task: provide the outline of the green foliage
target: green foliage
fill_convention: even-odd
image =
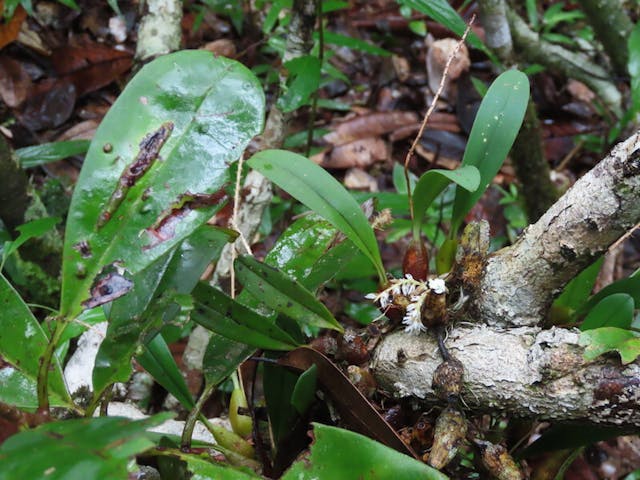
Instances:
[[[32,16],[34,15],[33,4],[33,0],[5,0],[3,3],[3,14],[5,19],[9,19],[14,15],[16,8],[20,5],[24,8],[27,13]],[[56,0],[61,4],[66,6],[70,8],[78,10],[79,8],[75,0]]]
[[[592,360],[605,353],[611,351],[617,351],[620,355],[623,364],[627,364],[633,362],[640,354],[640,339],[635,332],[621,328],[611,327],[603,327],[582,332],[580,339],[580,345],[586,347],[584,354],[586,360]]]
[[[385,283],[386,279],[375,235],[366,218],[358,205],[341,184],[326,171],[303,156],[283,150],[267,150],[255,154],[247,163],[316,213],[326,219],[347,236],[371,261],[375,267],[381,283]]]
[[[161,57],[144,67],[127,86],[102,122],[92,142],[73,196],[67,224],[64,252],[61,315],[75,317],[91,295],[89,291],[94,278],[107,266],[120,262],[129,274],[136,274],[176,246],[221,207],[224,195],[218,193],[228,179],[227,165],[241,154],[246,144],[262,127],[264,99],[260,85],[246,68],[235,62],[201,51],[185,51]],[[137,172],[135,176],[127,173],[130,166]],[[162,162],[152,162],[159,154]],[[89,251],[80,247],[86,244]]]
[[[0,351],[3,361],[11,366],[1,370],[2,377],[7,379],[7,383],[0,390],[0,397],[7,400],[15,399],[25,406],[31,408],[36,405],[35,398],[35,385],[38,377],[39,361],[45,350],[49,340],[47,335],[20,296],[2,274],[0,274],[0,303],[2,307],[2,315],[0,315]],[[60,366],[56,358],[49,376],[49,388],[54,401],[58,404],[71,405],[71,400],[65,386]]]
[[[462,162],[462,166],[476,166],[480,173],[480,187],[471,192],[462,188],[457,188],[455,197],[450,238],[454,238],[465,216],[482,195],[500,168],[514,142],[523,120],[529,97],[529,83],[527,78],[523,73],[516,70],[510,70],[501,74],[492,84],[483,99],[474,121]]]
[[[446,476],[425,464],[361,435],[346,430],[314,423],[314,439],[309,456],[294,463],[281,479],[286,480],[297,480],[355,478],[366,480],[372,480],[382,478],[393,478],[399,480],[413,480],[418,478],[428,480],[447,480]]]
[[[40,237],[55,227],[61,220],[59,217],[48,217],[34,220],[19,226],[16,228],[19,233],[18,237],[13,241],[5,241],[2,250],[2,261],[0,265],[0,270],[1,270],[8,257],[12,255],[16,250],[30,239]]]
[[[71,141],[64,141],[41,144],[17,149],[15,153],[22,168],[31,168],[67,158],[72,156],[86,154],[90,145],[90,141],[86,140],[73,140]]]
[[[172,416],[165,413],[142,420],[133,421],[117,417],[108,417],[77,419],[48,423],[13,436],[4,442],[0,448],[0,479],[9,480],[19,478],[63,480],[79,478],[127,478],[129,461],[133,456],[146,450],[154,445],[151,435],[146,430],[161,423]]]
[[[289,72],[287,79],[285,91],[278,99],[278,107],[284,112],[291,112],[303,106],[308,104],[312,96],[318,88],[320,83],[321,67],[321,62],[316,56],[310,55],[304,55],[290,60],[283,65]]]

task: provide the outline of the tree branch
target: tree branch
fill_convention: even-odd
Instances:
[[[472,299],[471,313],[475,325],[461,323],[450,331],[446,344],[452,354],[463,363],[465,369],[463,398],[469,406],[480,411],[505,411],[517,416],[556,420],[583,419],[598,423],[640,425],[640,361],[623,367],[617,355],[607,355],[589,363],[583,359],[584,348],[578,344],[579,331],[557,328],[543,331],[539,328],[555,295],[578,273],[640,220],[640,131],[613,148],[609,155],[584,176],[535,224],[529,227],[513,246],[502,249],[489,257],[476,297]],[[398,396],[413,396],[437,403],[431,384],[434,369],[442,362],[434,336],[427,334],[417,336],[399,332],[384,338],[376,350],[372,367],[381,386]]]
[[[533,326],[542,322],[553,299],[573,277],[590,264],[623,234],[637,223],[640,218],[640,131],[614,147],[609,155],[580,179],[535,224],[528,227],[515,244],[498,252],[489,258],[475,305],[478,319],[488,324],[501,327],[514,326]]]
[[[579,331],[555,328],[545,330],[529,327],[516,328],[502,331],[480,325],[456,328],[448,335],[447,344],[449,351],[465,366],[464,387],[461,395],[465,404],[475,412],[505,411],[514,416],[544,420],[585,420],[595,423],[617,425],[640,425],[640,364],[636,362],[622,367],[616,355],[600,357],[593,362],[587,362],[582,358],[583,348],[578,345]],[[434,371],[442,361],[435,336],[429,334],[413,335],[399,332],[386,337],[376,351],[372,366],[380,386],[400,396],[413,396],[431,403],[439,402],[431,386]]]

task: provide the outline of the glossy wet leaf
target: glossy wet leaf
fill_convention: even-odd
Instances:
[[[116,300],[111,306],[108,318],[109,323],[106,335],[98,350],[92,375],[94,392],[98,395],[109,385],[115,382],[127,382],[132,371],[131,360],[144,334],[154,327],[159,328],[161,318],[156,311],[152,311],[148,309],[165,272],[175,252],[169,252],[133,277],[133,287],[129,293],[123,297]]]
[[[425,216],[429,207],[432,203],[444,190],[448,185],[452,182],[468,192],[473,192],[478,188],[481,178],[480,173],[476,167],[472,165],[466,165],[454,170],[436,169],[430,170],[424,173],[418,181],[413,192],[413,205],[414,209],[413,230],[414,240],[419,238]]]
[[[480,186],[472,192],[461,188],[456,189],[452,221],[451,237],[455,236],[464,218],[468,212],[483,194],[501,167],[518,133],[523,120],[529,97],[529,83],[526,75],[517,70],[508,70],[500,75],[492,84],[483,99],[474,121],[462,162],[463,166],[476,166],[480,173]]]
[[[343,327],[338,323],[326,307],[307,289],[277,269],[262,263],[249,256],[241,256],[236,259],[234,266],[238,279],[252,295],[272,309],[294,320],[302,327],[308,326],[333,329],[339,331],[343,331]]]
[[[580,330],[584,331],[602,327],[615,327],[623,329],[628,329],[633,321],[634,311],[634,301],[632,297],[625,293],[615,293],[604,298],[591,309],[580,326]]]
[[[72,140],[70,141],[64,141],[48,143],[21,148],[16,150],[15,153],[22,168],[31,168],[77,155],[83,155],[88,151],[90,144],[90,140]]]
[[[131,372],[131,358],[145,340],[148,334],[158,330],[163,324],[172,320],[179,312],[181,307],[176,300],[180,300],[180,294],[190,293],[208,264],[219,255],[224,245],[236,237],[229,230],[203,225],[181,243],[175,253],[170,252],[133,277],[133,288],[128,294],[114,302],[110,309],[109,324],[106,336],[99,349],[93,374],[94,391],[99,393],[108,385],[117,381],[123,382],[127,381]]]
[[[105,417],[74,419],[44,424],[34,429],[25,431],[11,437],[3,443],[0,449],[0,479],[45,479],[58,480],[104,478],[127,478],[127,465],[133,456],[146,450],[153,446],[152,435],[145,430],[151,427],[156,426],[172,416],[165,413],[141,420],[134,421],[117,417]]]
[[[315,440],[311,446],[310,455],[294,463],[281,480],[303,480],[341,478],[355,478],[363,480],[376,480],[386,478],[392,478],[396,480],[413,480],[417,479],[434,480],[446,480],[447,476],[421,462],[372,440],[356,433],[334,427],[314,423],[313,433]]]
[[[364,214],[357,203],[341,184],[326,171],[305,157],[294,153],[282,150],[266,150],[256,154],[247,162],[251,168],[257,170],[316,213],[326,219],[343,233],[369,258],[375,267],[381,282],[386,282],[385,273],[375,235]]]
[[[314,364],[310,367],[299,376],[291,396],[291,403],[296,410],[300,415],[304,415],[312,404],[316,398],[317,380],[317,365]]]
[[[631,331],[624,329],[612,327],[604,327],[582,332],[579,339],[580,345],[585,346],[584,358],[589,361],[594,359],[606,352],[613,351],[617,351],[620,355],[623,364],[627,364],[633,362],[640,354],[640,337],[638,337]]]
[[[48,343],[47,335],[20,296],[4,276],[0,274],[0,305],[2,305],[2,312],[0,316],[0,356],[2,360],[16,368],[28,379],[30,384],[34,385],[37,381],[40,358],[43,354]],[[59,362],[55,361],[53,368],[49,374],[49,387],[50,395],[57,397],[57,403],[63,402],[69,405],[71,401],[65,386]],[[11,372],[2,369],[6,375]],[[0,389],[5,388],[2,383]],[[19,377],[13,377],[15,381]]]
[[[262,316],[228,296],[221,291],[207,284],[200,282],[193,292],[195,301],[192,317],[195,322],[220,335],[256,348],[271,350],[290,350],[297,347],[298,343],[274,323],[272,319]]]
[[[225,202],[221,190],[229,180],[228,165],[240,156],[249,140],[261,130],[264,110],[262,87],[250,71],[238,63],[203,51],[184,51],[161,57],[143,67],[125,89],[102,122],[92,142],[73,196],[68,219],[64,254],[61,314],[75,318],[89,294],[89,286],[104,266],[118,262],[131,274],[138,273],[176,245],[203,223]]]
[[[8,364],[0,369],[0,403],[11,405],[24,410],[35,411],[39,406],[37,395],[37,380],[32,376],[27,375],[12,366]],[[68,407],[71,401],[65,396],[66,400],[61,399],[59,395],[50,390],[49,401],[50,405],[56,407]]]

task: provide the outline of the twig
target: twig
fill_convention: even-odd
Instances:
[[[428,109],[418,132],[406,156],[404,166],[404,172],[407,188],[411,218],[414,219],[414,211],[412,195],[410,183],[408,165],[410,160],[413,155],[418,142],[422,136],[428,121],[443,91],[450,67],[453,61],[457,55],[468,34],[475,19],[475,13],[471,18],[460,40],[446,62],[442,77],[439,86],[431,103]]]
[[[231,227],[239,233],[239,239],[246,250],[248,254],[252,255],[252,251],[250,246],[239,227],[237,221],[238,210],[240,203],[240,187],[243,163],[245,158],[241,156],[238,161],[234,194],[232,216],[230,222]],[[235,271],[233,267],[237,253],[234,242],[231,251],[231,266],[230,270],[231,292],[231,297],[235,299]]]

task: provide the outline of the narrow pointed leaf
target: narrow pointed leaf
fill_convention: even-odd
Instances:
[[[594,295],[581,307],[579,309],[575,316],[583,315],[590,310],[603,299],[615,293],[628,293],[634,300],[635,308],[640,308],[640,274],[636,273],[627,278],[619,280],[607,286]]]
[[[184,379],[162,335],[158,333],[155,337],[145,344],[143,352],[137,356],[137,360],[156,381],[179,401],[183,407],[190,410],[196,405]]]
[[[40,359],[46,349],[49,339],[37,320],[17,292],[4,276],[0,273],[0,304],[2,308],[0,315],[0,356],[4,362],[8,363],[18,370],[35,385],[37,381]],[[59,363],[54,360],[52,370],[49,375],[49,390],[51,395],[56,397],[56,403],[64,402],[68,405],[72,403],[65,386],[61,369]],[[3,370],[6,375],[12,372]]]
[[[299,346],[297,342],[281,329],[270,319],[262,316],[231,298],[219,290],[201,282],[197,285],[193,293],[195,301],[194,310],[192,317],[195,322],[216,333],[239,342],[258,348],[272,350],[290,350]]]
[[[76,155],[81,155],[86,153],[91,142],[87,140],[73,140],[71,141],[64,141],[41,144],[17,149],[15,152],[21,167],[25,169],[42,165]]]
[[[386,282],[384,271],[377,242],[374,233],[365,216],[357,203],[341,184],[322,168],[303,156],[283,150],[266,150],[256,154],[248,162],[249,166],[260,172],[281,188],[319,215],[326,219],[348,237],[371,261],[376,268],[381,282]]]
[[[170,418],[171,414],[164,413],[148,418],[134,421],[117,417],[105,417],[74,419],[44,424],[34,429],[25,431],[13,436],[5,441],[0,448],[0,479],[5,480],[20,478],[29,479],[47,479],[56,480],[104,478],[127,478],[127,467],[133,456],[154,446],[154,435],[147,432],[148,428],[156,426]]]
[[[300,284],[290,278],[277,269],[259,262],[250,256],[243,256],[236,259],[235,268],[239,280],[251,294],[269,307],[297,322],[302,326],[312,326],[343,331],[343,327],[339,324],[324,305],[317,300],[315,296]]]
[[[74,318],[91,297],[90,287],[103,268],[116,262],[131,274],[137,273],[174,247],[209,218],[226,201],[223,188],[229,180],[228,165],[240,156],[249,140],[261,130],[264,110],[262,87],[252,73],[239,63],[201,51],[184,51],[161,57],[143,67],[125,89],[102,122],[92,142],[75,189],[68,218],[64,251],[61,314]]]
[[[523,120],[529,97],[529,83],[525,74],[517,70],[510,70],[501,74],[492,84],[483,99],[473,125],[462,162],[463,166],[476,166],[480,173],[480,186],[472,192],[457,187],[452,220],[451,236],[455,236],[465,216],[486,190],[503,163],[517,135]]]
[[[454,170],[435,169],[427,171],[421,176],[416,185],[413,194],[413,206],[414,210],[413,229],[414,239],[419,238],[419,234],[428,208],[436,198],[452,181],[462,188],[470,192],[476,191],[480,183],[480,173],[476,167],[471,165],[467,165]]]

